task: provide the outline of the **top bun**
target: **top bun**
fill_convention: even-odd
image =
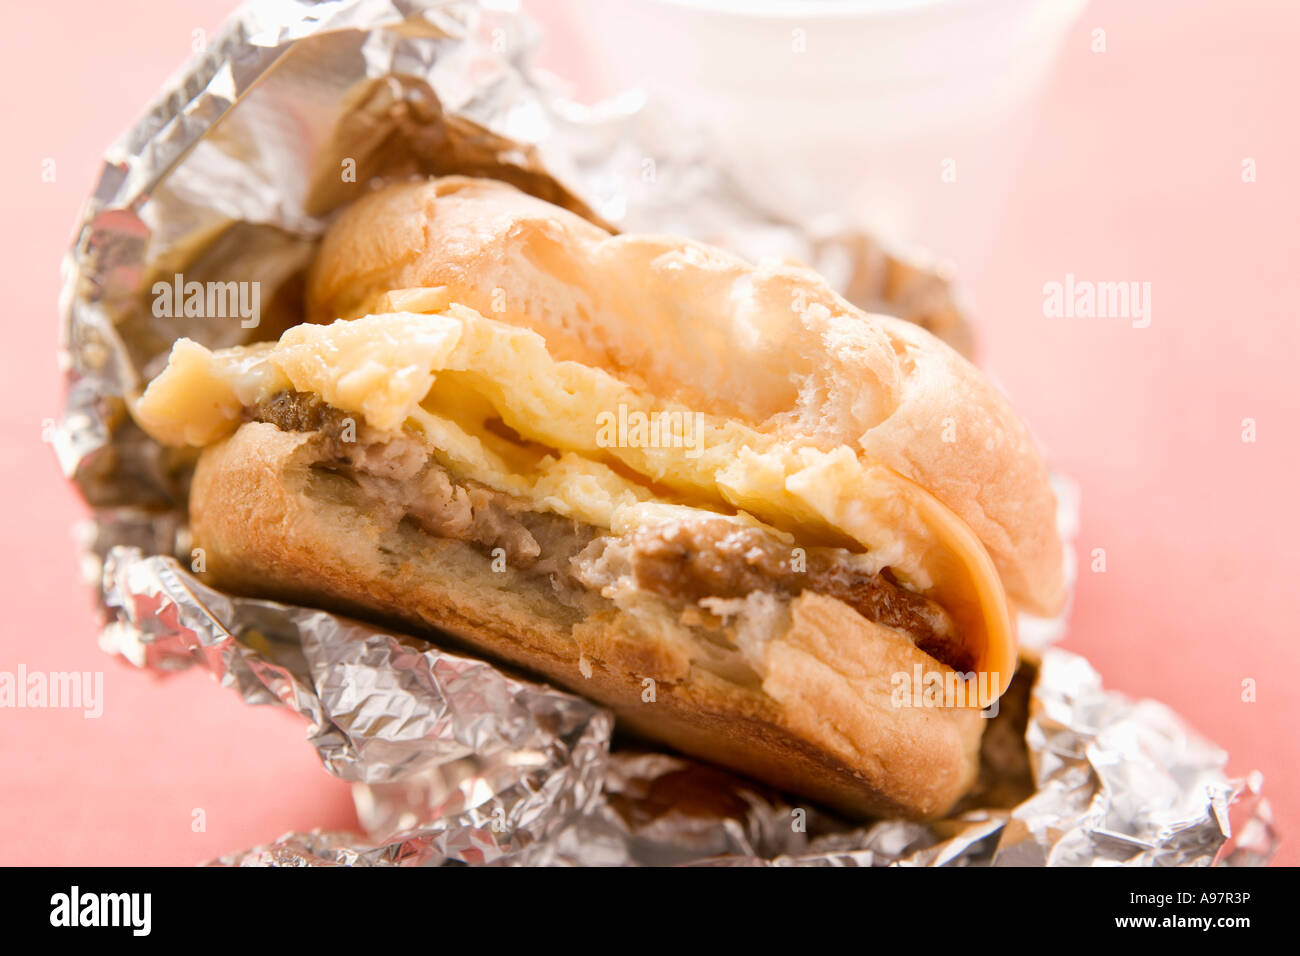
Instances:
[[[617,235],[499,181],[458,177],[394,185],[364,197],[345,210],[323,241],[308,284],[308,314],[313,323],[364,315],[392,289],[445,285],[453,301],[542,335],[554,357],[599,367],[661,398],[715,415],[732,417],[786,442],[828,450],[848,445],[864,460],[886,465],[929,491],[969,525],[985,545],[1013,602],[1034,613],[1055,614],[1064,603],[1062,548],[1055,525],[1055,501],[1043,459],[1004,397],[962,356],[923,329],[898,319],[861,312],[838,295],[815,272],[787,264],[765,263],[756,266],[709,245],[663,236]]]

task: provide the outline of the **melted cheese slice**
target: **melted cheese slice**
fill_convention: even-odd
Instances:
[[[389,292],[381,314],[289,329],[279,341],[212,352],[185,338],[175,343],[167,366],[130,408],[145,431],[166,444],[205,446],[237,428],[243,409],[286,389],[315,393],[332,406],[361,416],[372,429],[419,434],[439,461],[452,472],[528,501],[537,510],[550,511],[618,532],[686,513],[734,514],[804,544],[856,545],[949,611],[982,670],[996,672],[1005,689],[1015,668],[1015,644],[1007,600],[988,553],[966,523],[922,488],[887,467],[862,461],[852,450],[793,447],[744,424],[656,400],[601,369],[551,358],[542,336],[447,301],[441,288]]]

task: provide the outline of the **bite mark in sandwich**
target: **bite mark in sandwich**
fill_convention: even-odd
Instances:
[[[476,648],[609,704],[628,728],[853,813],[932,815],[945,811],[974,780],[981,721],[975,708],[901,709],[890,705],[890,676],[915,666],[991,673],[1005,690],[1016,664],[1013,605],[1050,613],[1061,600],[1060,550],[1044,466],[1012,412],[971,366],[924,331],[856,311],[805,269],[752,266],[703,245],[657,237],[611,236],[593,225],[496,182],[451,178],[391,187],[349,208],[324,241],[309,286],[309,321],[272,342],[214,352],[182,339],[165,369],[132,406],[138,422],[162,442],[204,447],[191,489],[191,524],[217,586],[445,630]],[[597,421],[615,411],[694,422],[696,444],[601,440]]]

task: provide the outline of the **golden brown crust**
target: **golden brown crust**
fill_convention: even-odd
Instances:
[[[418,630],[443,629],[471,647],[606,704],[617,713],[624,727],[857,816],[880,815],[933,816],[944,812],[974,780],[982,719],[974,709],[898,708],[890,703],[890,674],[942,667],[897,633],[870,623],[836,600],[808,594],[793,603],[789,625],[768,643],[761,686],[733,682],[692,664],[690,648],[680,635],[636,622],[612,606],[557,602],[548,582],[514,570],[492,572],[488,558],[458,542],[432,537],[401,522],[388,523],[310,467],[321,455],[314,433],[285,433],[266,423],[251,423],[203,453],[191,489],[191,515],[196,547],[204,548],[208,580],[216,586],[403,623]],[[654,680],[654,702],[646,702],[647,678]]]
[[[864,459],[885,464],[924,487],[969,524],[989,551],[1009,595],[1021,608],[1055,614],[1064,601],[1062,550],[1055,526],[1055,501],[1045,465],[1022,423],[1003,398],[973,366],[933,336],[903,321],[861,313],[808,270],[782,264],[751,265],[718,249],[676,238],[609,234],[598,226],[496,181],[449,177],[395,186],[353,204],[326,236],[309,280],[308,309],[313,322],[364,314],[391,288],[447,285],[453,299],[492,317],[542,333],[553,356],[603,368],[659,397],[722,416],[731,416],[793,445],[856,448]]]

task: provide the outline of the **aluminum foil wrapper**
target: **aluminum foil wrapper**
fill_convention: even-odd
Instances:
[[[323,612],[215,592],[189,572],[185,501],[193,456],[162,448],[133,426],[124,400],[161,367],[174,339],[185,335],[213,348],[276,337],[300,315],[303,272],[331,215],[377,180],[455,173],[496,177],[608,226],[693,235],[753,256],[784,256],[812,264],[858,305],[907,317],[968,352],[968,325],[944,268],[899,254],[845,223],[792,223],[769,211],[718,165],[701,130],[689,131],[637,92],[594,109],[568,102],[529,65],[537,31],[509,5],[423,0],[281,0],[247,6],[169,83],[147,115],[112,148],[64,268],[62,356],[68,377],[67,406],[54,445],[62,466],[95,511],[83,531],[86,576],[101,589],[104,649],[158,672],[201,666],[246,701],[298,711],[326,771],[352,782],[362,833],[294,833],[213,862],[228,865],[424,865],[457,864],[646,865],[1191,865],[1264,863],[1277,843],[1258,776],[1228,779],[1225,754],[1160,704],[1108,694],[1087,661],[1051,646],[1064,622],[1024,619],[1022,667],[985,734],[980,781],[948,819],[924,824],[894,821],[855,826],[717,768],[614,741],[611,714],[593,703],[419,640]],[[149,292],[177,272],[190,281],[257,281],[264,305],[259,325],[153,316]],[[1057,479],[1062,534],[1072,539],[1079,499],[1068,481]]]

